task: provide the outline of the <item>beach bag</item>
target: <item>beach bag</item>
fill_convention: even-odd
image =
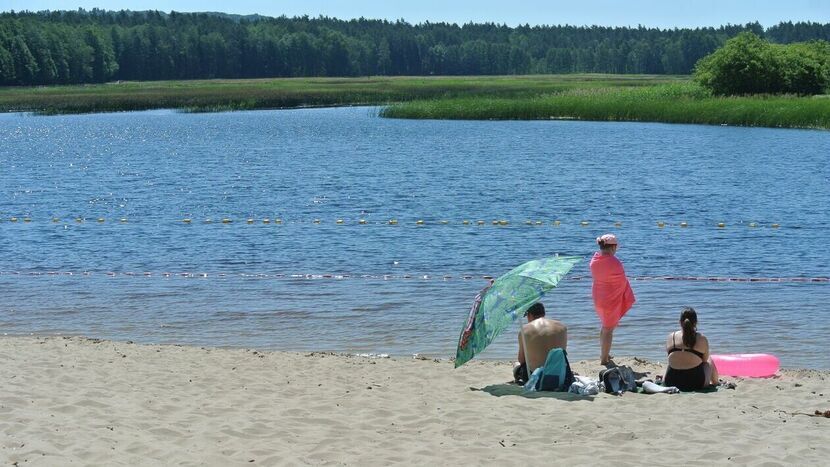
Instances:
[[[619,394],[628,391],[637,392],[636,378],[633,370],[627,366],[617,366],[600,371],[599,378],[603,385],[606,393]]]
[[[567,391],[573,382],[574,377],[568,361],[566,352],[560,348],[554,348],[549,351],[544,365],[534,370],[524,388],[525,392],[546,391]]]

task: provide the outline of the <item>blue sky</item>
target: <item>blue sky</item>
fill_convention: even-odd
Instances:
[[[462,23],[471,21],[505,23],[512,26],[519,24],[557,24],[627,26],[685,27],[714,26],[730,23],[735,24],[757,21],[766,27],[785,20],[830,23],[830,0],[617,0],[408,0],[237,0],[233,1],[201,0],[0,0],[0,10],[60,10],[86,8],[146,10],[153,9],[164,11],[218,11],[242,14],[258,13],[269,16],[324,15],[345,19],[358,17],[396,19],[402,18],[412,23],[427,21],[440,21]]]

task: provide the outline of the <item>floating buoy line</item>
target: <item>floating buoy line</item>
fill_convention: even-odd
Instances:
[[[120,224],[145,223],[149,222],[185,225],[189,226],[218,224],[225,225],[237,224],[278,226],[291,224],[296,225],[316,225],[361,226],[373,225],[426,227],[431,226],[488,226],[505,227],[514,226],[537,227],[561,227],[571,225],[585,227],[621,228],[630,224],[619,221],[610,222],[606,221],[576,220],[551,220],[527,219],[520,221],[504,219],[494,219],[488,220],[472,218],[459,220],[435,219],[418,219],[400,220],[394,217],[382,220],[370,220],[363,218],[348,219],[343,217],[325,220],[319,218],[288,220],[280,218],[237,218],[225,217],[196,219],[189,217],[173,220],[140,219],[93,217],[75,217],[67,218],[53,217],[49,219],[40,219],[41,223],[47,221],[53,224],[84,224],[88,223],[101,224],[111,223]],[[710,222],[691,223],[687,221],[671,222],[656,219],[651,225],[660,229],[673,228],[709,227],[723,229],[730,227],[765,228],[777,229],[781,227],[781,223],[741,222]],[[0,218],[0,223],[23,224],[36,223],[32,217],[12,217]]]
[[[105,271],[0,271],[0,276],[38,277],[43,276],[64,276],[126,278],[187,278],[191,279],[226,278],[293,280],[379,280],[444,281],[491,280],[494,276],[475,274],[352,274],[334,273],[326,274],[250,273],[169,272],[127,272]],[[795,277],[715,276],[629,276],[631,281],[726,282],[739,283],[830,283],[830,277]],[[569,281],[590,281],[591,277],[587,275],[573,275],[563,279]]]

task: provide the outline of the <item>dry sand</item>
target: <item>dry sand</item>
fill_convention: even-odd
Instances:
[[[404,358],[371,358],[320,353],[307,354],[131,344],[80,338],[3,337],[0,342],[0,456],[7,465],[327,465],[579,465],[773,465],[796,464],[828,465],[827,444],[830,439],[830,419],[798,414],[830,409],[829,371],[785,370],[776,378],[748,380],[736,379],[737,389],[704,394],[650,395],[629,393],[621,397],[604,394],[590,398],[552,392],[534,397],[521,396],[519,387],[509,385],[510,362],[472,362],[455,371],[451,362]],[[620,360],[640,371],[662,372],[661,365],[631,358]],[[600,367],[583,361],[573,366],[578,373],[594,377]]]

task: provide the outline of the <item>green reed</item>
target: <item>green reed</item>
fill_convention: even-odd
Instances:
[[[455,77],[292,78],[288,79],[214,80],[107,83],[98,85],[51,86],[43,87],[0,87],[0,111],[26,111],[46,114],[141,110],[163,108],[181,109],[189,111],[247,110],[251,109],[370,104],[378,105],[415,100],[486,96],[505,98],[529,97],[572,90],[602,87],[639,87],[686,81],[686,77],[629,75],[609,75],[580,74],[570,75]]]
[[[714,97],[693,83],[651,85],[642,87],[607,87],[579,88],[544,94],[512,98],[488,97],[464,97],[444,99],[420,100],[391,105],[381,111],[381,116],[393,118],[493,120],[569,119],[604,121],[640,121],[796,128],[830,128],[830,99],[825,96],[808,97],[786,96]]]

